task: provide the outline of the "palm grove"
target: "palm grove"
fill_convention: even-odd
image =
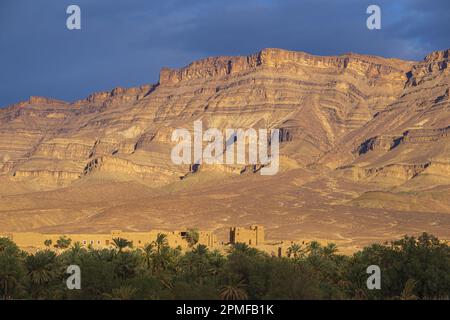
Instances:
[[[113,240],[114,248],[98,250],[83,247],[78,243],[71,243],[70,238],[63,237],[56,242],[46,241],[47,250],[42,250],[32,254],[22,251],[9,239],[0,237],[0,293],[2,299],[221,299],[226,300],[249,299],[448,299],[450,295],[450,246],[431,235],[424,233],[418,238],[406,236],[398,241],[382,244],[373,244],[349,256],[338,254],[336,245],[330,244],[323,246],[316,242],[293,244],[287,251],[287,257],[274,257],[241,243],[230,246],[228,252],[222,253],[197,243],[199,234],[192,229],[186,236],[190,249],[183,253],[180,248],[170,248],[165,234],[158,234],[156,240],[142,248],[133,248],[132,242],[119,238]],[[68,290],[66,284],[66,270],[68,265],[77,265],[81,268],[82,290]],[[368,290],[366,284],[367,276],[366,269],[370,265],[378,265],[382,271],[381,290]]]

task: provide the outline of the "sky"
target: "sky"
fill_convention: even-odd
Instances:
[[[130,87],[157,82],[161,67],[181,67],[195,60],[209,56],[228,55],[245,55],[257,52],[263,48],[273,47],[302,51],[318,55],[336,55],[352,52],[413,60],[421,60],[431,51],[450,48],[450,0],[444,0],[258,0],[33,0],[0,0],[0,108],[26,99],[30,96],[47,96],[71,102],[85,97],[94,92],[108,90],[117,87]],[[370,30],[365,26],[368,15],[365,10],[371,3],[381,7],[381,30]],[[67,7],[73,3],[81,8],[81,30],[68,30],[66,26]]]

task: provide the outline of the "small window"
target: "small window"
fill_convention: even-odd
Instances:
[[[107,245],[109,245],[109,240],[106,240],[105,243]]]
[[[97,244],[100,245],[101,241],[99,240],[98,239]]]
[[[87,241],[85,240],[83,240],[83,245],[86,245]]]
[[[90,242],[91,245],[95,243],[94,242],[92,239]]]

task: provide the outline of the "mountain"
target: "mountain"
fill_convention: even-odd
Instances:
[[[325,57],[278,49],[265,49],[250,56],[205,58],[180,69],[162,68],[159,83],[133,88],[116,88],[109,92],[94,93],[85,99],[71,103],[38,96],[0,110],[0,231],[18,231],[99,232],[117,228],[130,230],[173,229],[183,226],[214,229],[223,235],[229,226],[260,223],[265,225],[271,239],[323,239],[337,242],[349,248],[426,230],[450,240],[450,87],[449,50],[433,52],[420,62],[406,61],[350,53],[339,56]],[[171,136],[174,129],[185,128],[192,132],[194,120],[202,120],[204,128],[280,128],[280,172],[273,176],[262,176],[242,165],[202,165],[195,171],[190,165],[173,165],[170,156],[172,147]]]

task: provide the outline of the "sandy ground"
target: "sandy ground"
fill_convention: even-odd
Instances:
[[[396,239],[405,234],[416,235],[426,231],[444,239],[450,239],[450,211],[441,205],[437,212],[403,211],[390,208],[367,208],[355,205],[351,200],[371,189],[367,186],[325,174],[321,175],[304,169],[296,169],[273,176],[248,175],[240,176],[205,172],[163,188],[153,189],[134,181],[114,182],[104,177],[97,177],[60,189],[36,192],[28,192],[16,185],[0,197],[0,231],[30,231],[72,233],[81,232],[108,232],[112,229],[143,231],[152,229],[175,230],[186,227],[215,230],[220,241],[227,241],[228,227],[255,224],[265,225],[267,240],[316,240],[335,242],[345,251],[353,250],[370,243]],[[417,200],[427,201],[426,192],[411,197]],[[432,192],[447,195],[449,188]]]

